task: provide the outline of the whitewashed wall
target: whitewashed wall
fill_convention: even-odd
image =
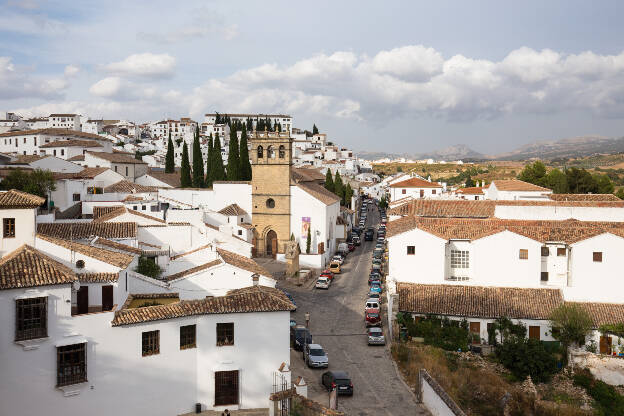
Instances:
[[[0,228],[2,228],[3,220],[5,218],[15,218],[15,237],[5,238],[4,233],[0,230],[0,255],[4,256],[18,248],[24,244],[34,246],[35,242],[36,226],[36,209],[0,209]]]

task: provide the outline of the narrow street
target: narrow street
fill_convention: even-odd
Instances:
[[[417,404],[413,395],[399,378],[393,365],[388,346],[368,346],[364,318],[364,306],[368,291],[367,281],[371,265],[371,257],[375,242],[362,241],[362,245],[349,254],[343,265],[343,272],[336,276],[329,290],[319,290],[314,288],[312,282],[300,287],[282,285],[283,288],[292,294],[297,304],[297,311],[291,315],[300,324],[305,324],[304,313],[310,312],[310,326],[314,342],[322,345],[329,358],[329,370],[345,370],[351,377],[354,387],[353,397],[338,396],[338,410],[344,411],[348,415],[413,415],[428,414],[421,405]],[[320,403],[327,405],[329,397],[320,380],[325,369],[310,369],[303,362],[301,352],[291,349],[291,366],[293,378],[302,375],[308,385],[308,397]],[[375,208],[368,215],[367,226],[376,226],[380,217]]]

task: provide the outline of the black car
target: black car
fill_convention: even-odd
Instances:
[[[340,371],[329,371],[324,373],[323,373],[321,382],[325,388],[330,391],[336,388],[337,394],[344,395],[353,395],[353,385],[350,378],[346,372]]]
[[[373,241],[374,237],[374,232],[371,230],[367,230],[365,233],[365,241]]]
[[[370,286],[372,281],[381,280],[381,274],[378,272],[375,271],[370,273],[368,283]]]
[[[305,344],[309,344],[313,343],[312,336],[309,330],[302,326],[290,327],[291,331],[290,335],[292,347],[296,350],[302,351]]]

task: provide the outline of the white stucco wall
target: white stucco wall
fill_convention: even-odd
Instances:
[[[580,221],[599,221],[620,222],[624,221],[624,209],[620,208],[600,207],[558,206],[535,206],[513,205],[496,205],[494,217],[505,219],[534,220],[557,220],[576,219]]]
[[[3,228],[3,220],[6,218],[15,218],[15,237],[5,238],[2,230],[0,230],[0,254],[2,257],[18,248],[24,244],[34,246],[34,243],[36,231],[36,226],[35,222],[36,218],[36,209],[0,209],[0,228]]]
[[[389,266],[389,275],[395,280],[399,282],[426,283],[439,284],[444,283],[445,261],[445,247],[446,241],[441,238],[425,232],[419,229],[414,229],[407,232],[393,236],[388,238]],[[415,255],[407,255],[407,246],[415,246]]]

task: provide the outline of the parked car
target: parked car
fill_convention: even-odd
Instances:
[[[330,270],[326,269],[327,270],[323,270],[320,274],[320,276],[323,276],[328,278],[333,281],[334,275]]]
[[[368,310],[374,309],[378,310],[380,309],[380,305],[378,300],[368,298],[365,304],[365,311]]]
[[[323,386],[329,391],[336,389],[338,395],[353,395],[354,388],[351,380],[347,373],[342,371],[329,371],[324,373],[323,374],[321,380]]]
[[[338,255],[334,255],[331,260],[331,262],[336,262],[342,265],[344,258],[342,256]]]
[[[379,286],[381,286],[381,280],[378,278],[374,278],[371,280],[369,280],[369,286],[373,287],[372,286],[374,285]]]
[[[317,344],[307,344],[303,350],[303,357],[304,361],[308,367],[319,368],[328,368],[328,357],[321,345]]]
[[[361,240],[359,236],[354,236],[353,241],[353,242],[356,246],[360,246],[361,244]]]
[[[382,292],[382,288],[381,285],[375,284],[371,284],[369,291],[371,293],[380,293]]]
[[[295,301],[293,297],[288,292],[284,291],[283,292],[288,299],[292,302],[295,307],[295,310],[293,311],[296,311],[297,306]]]
[[[340,263],[333,261],[330,264],[329,269],[332,273],[337,274],[339,274],[341,271]]]
[[[313,344],[312,336],[310,332],[306,327],[302,326],[291,327],[291,343],[294,349],[297,350],[302,351],[304,344]]]
[[[374,237],[374,232],[372,231],[367,230],[365,233],[365,241],[373,241]]]
[[[319,289],[329,289],[329,288],[331,281],[330,279],[324,276],[320,276],[317,280],[315,287]]]
[[[378,327],[372,327],[367,330],[368,339],[368,345],[385,345],[385,339],[382,328]]]
[[[378,326],[381,325],[381,317],[379,309],[372,309],[369,311],[365,312],[365,321],[366,327],[374,326]]]
[[[356,249],[356,245],[352,242],[348,244],[348,248],[350,252],[352,252]]]
[[[369,293],[368,296],[369,299],[373,299],[379,301],[377,302],[381,303],[381,294],[379,293]]]
[[[348,243],[339,243],[338,245],[337,252],[345,254],[345,255],[349,253]]]
[[[370,285],[372,281],[376,281],[375,280],[379,281],[381,280],[381,276],[380,273],[376,272],[371,272],[369,276],[369,281],[368,279],[369,285]]]

